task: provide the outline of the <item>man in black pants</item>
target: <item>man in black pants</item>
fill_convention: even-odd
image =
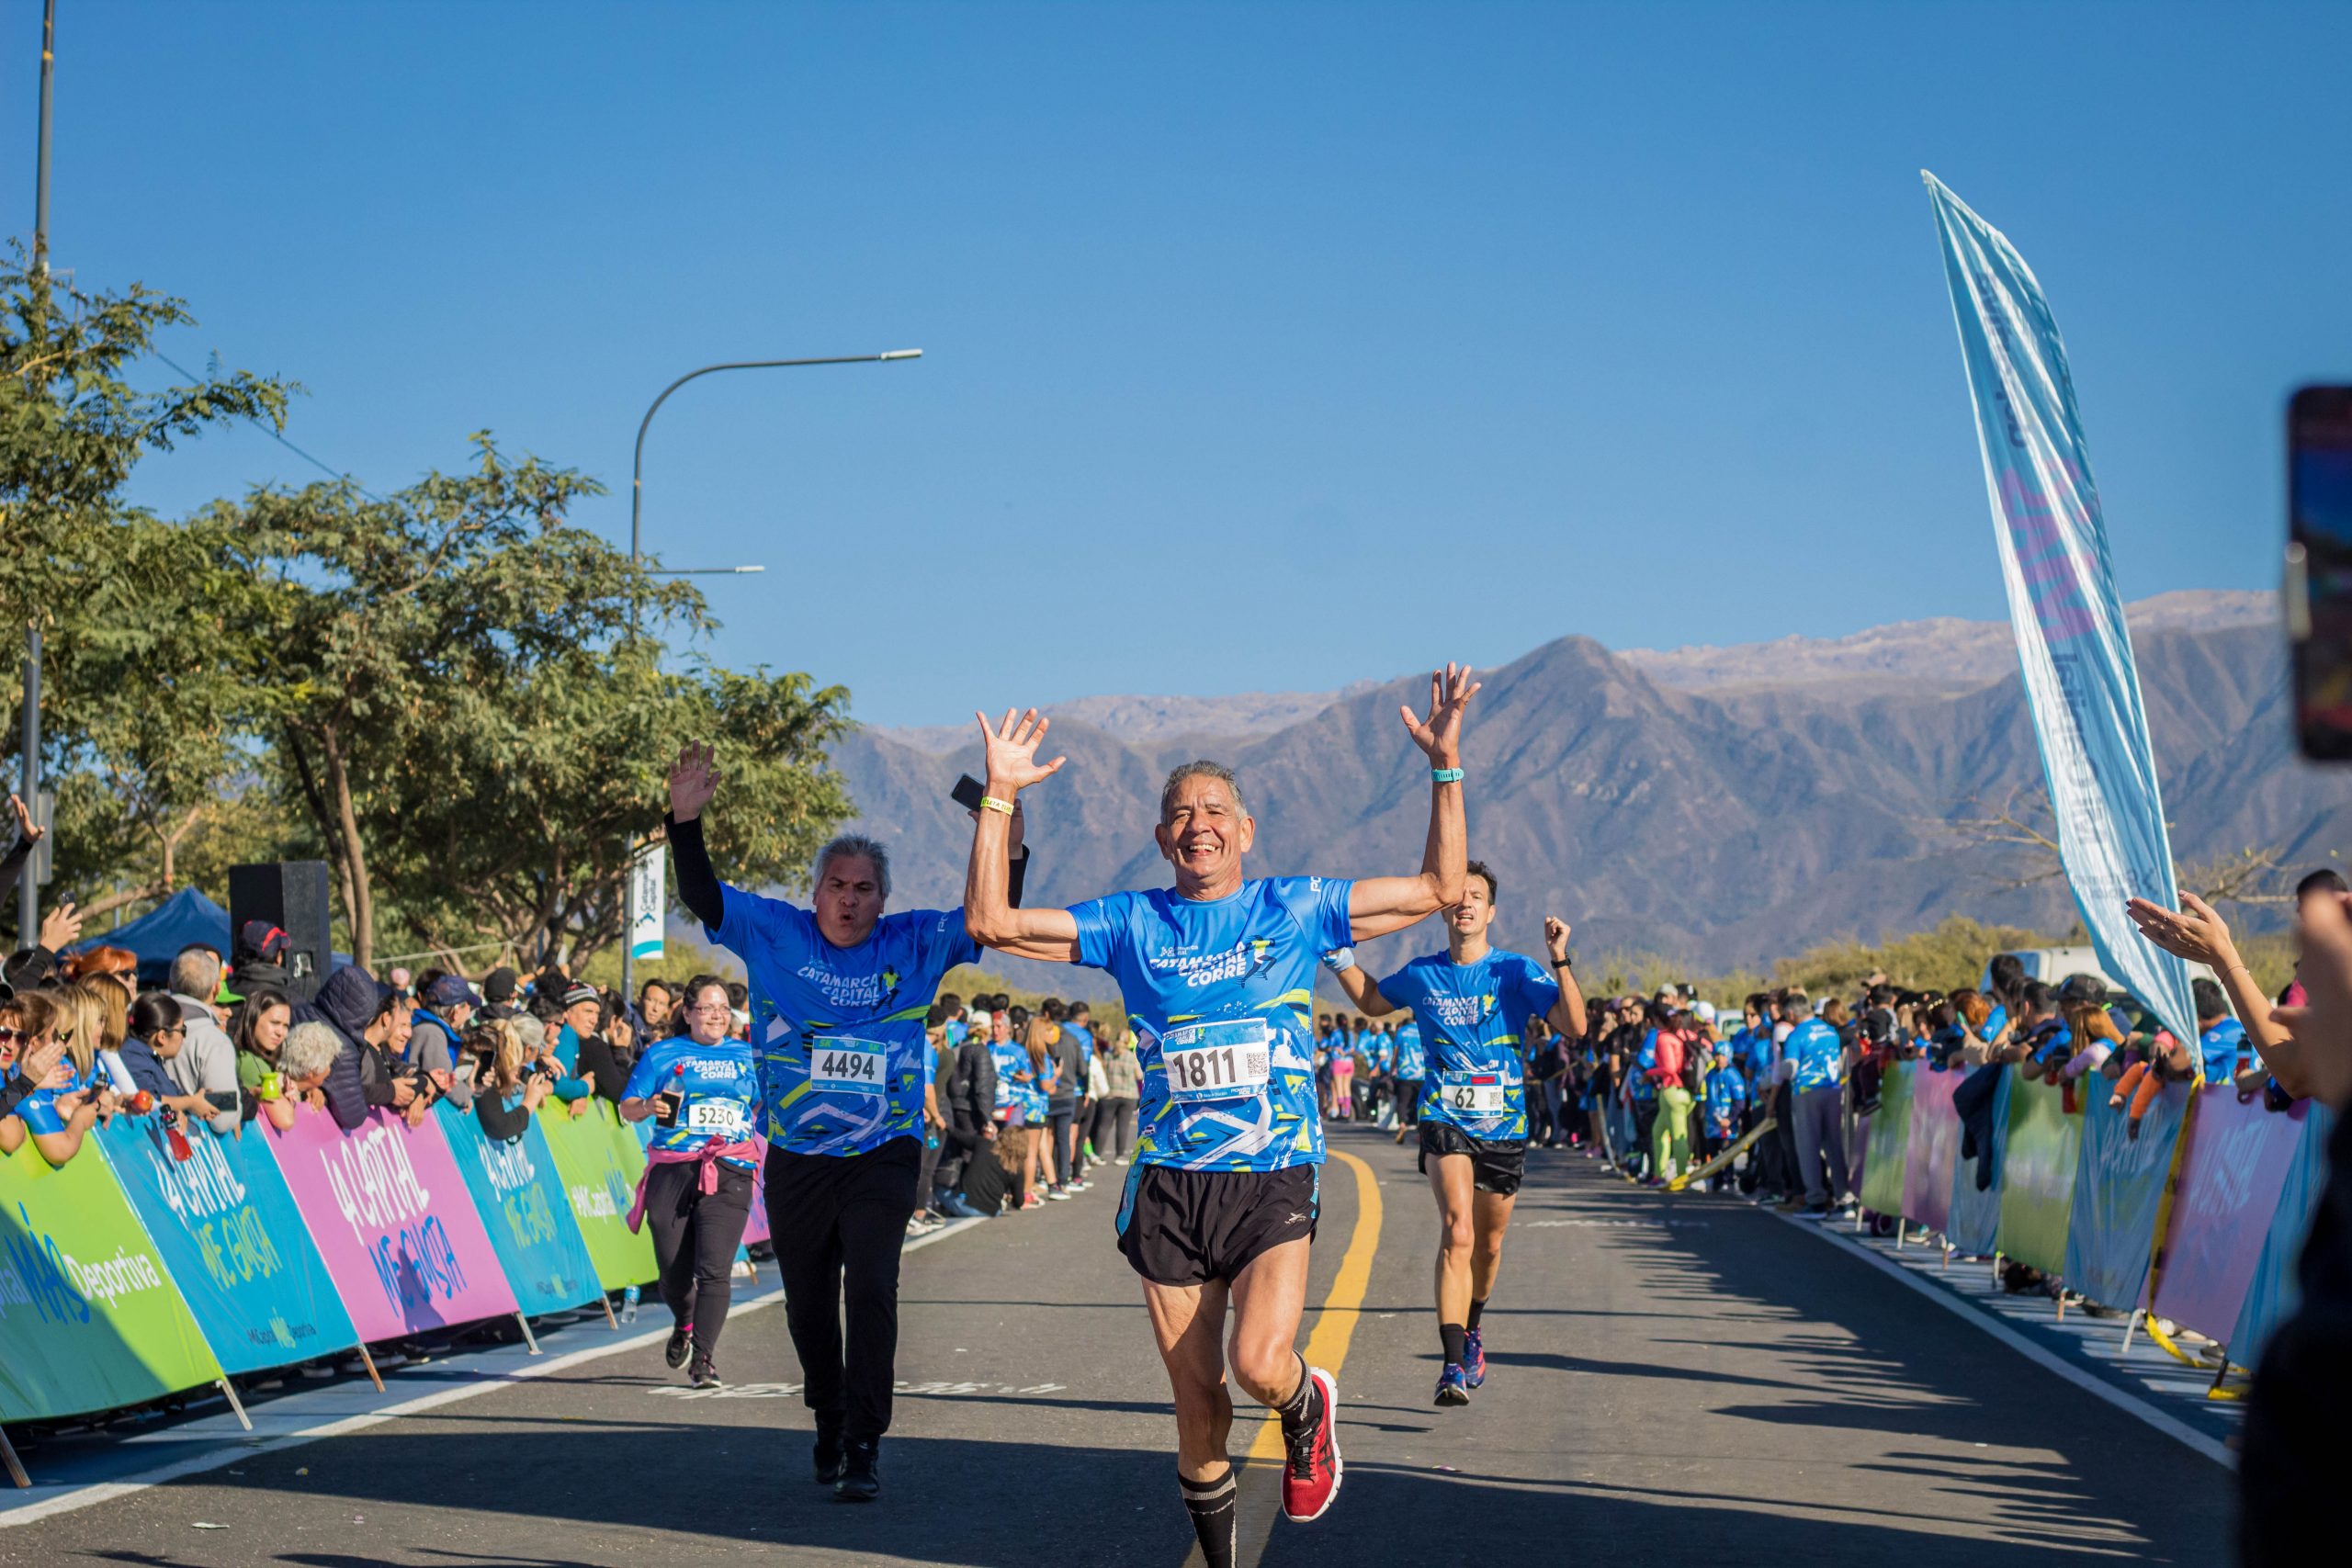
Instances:
[[[763,1187],[791,1333],[816,1427],[815,1475],[843,1501],[867,1501],[878,1495],[878,1440],[889,1425],[897,1335],[898,1269],[907,1224],[917,1206],[924,1088],[933,1075],[923,1022],[946,970],[978,957],[960,910],[883,914],[890,883],[887,851],[870,839],[844,834],[819,852],[810,910],[719,883],[710,863],[699,822],[718,784],[711,747],[686,745],[670,774],[670,836],[683,903],[748,969],[767,1155]],[[1016,818],[1014,873],[1025,872]]]

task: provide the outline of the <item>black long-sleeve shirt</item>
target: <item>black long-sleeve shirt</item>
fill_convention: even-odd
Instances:
[[[700,817],[682,822],[672,817],[665,819],[682,903],[714,936],[724,922],[723,887],[708,856]],[[1009,903],[1019,908],[1030,855],[1025,844],[1021,857],[1010,863],[1008,886]]]
[[[606,1100],[617,1109],[623,1098],[623,1090],[629,1077],[633,1060],[626,1060],[603,1035],[590,1035],[581,1039],[574,1066],[575,1074],[585,1075],[593,1073],[595,1097]]]
[[[511,1109],[506,1106],[504,1093],[491,1085],[478,1087],[474,1099],[473,1108],[478,1120],[484,1132],[492,1141],[503,1143],[521,1137],[529,1126],[532,1113],[525,1105],[519,1102]]]

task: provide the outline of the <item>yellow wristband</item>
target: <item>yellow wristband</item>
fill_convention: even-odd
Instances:
[[[980,809],[995,811],[1010,816],[1014,813],[1014,807],[1011,802],[992,796],[984,795],[980,802]]]

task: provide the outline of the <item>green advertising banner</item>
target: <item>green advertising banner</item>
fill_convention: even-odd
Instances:
[[[2048,1081],[2030,1081],[2015,1075],[2007,1109],[2007,1128],[2000,1175],[2000,1213],[1996,1245],[2000,1253],[2049,1274],[2064,1273],[2076,1171],[2083,1142],[2083,1116],[2064,1112],[2063,1089]],[[2077,1087],[2077,1094],[2100,1092],[2107,1081],[2095,1076]]]
[[[1871,1114],[1860,1199],[1862,1206],[1875,1213],[1891,1216],[1902,1213],[1907,1160],[1912,1077],[1917,1064],[1906,1061],[1889,1065],[1882,1075],[1880,1106]]]
[[[11,1156],[0,1156],[0,1420],[45,1419],[140,1403],[220,1379],[221,1369],[105,1159],[88,1144],[62,1168],[51,1168],[28,1142]]]
[[[575,1117],[568,1105],[551,1100],[541,1106],[537,1118],[601,1284],[607,1291],[650,1282],[658,1276],[649,1232],[629,1233],[626,1223],[645,1155],[608,1102],[591,1098],[588,1111]],[[633,1166],[623,1153],[624,1140],[636,1158]]]

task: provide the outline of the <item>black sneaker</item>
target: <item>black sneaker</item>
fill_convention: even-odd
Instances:
[[[709,1354],[698,1350],[695,1355],[688,1371],[689,1385],[695,1389],[719,1389],[723,1385],[715,1370],[715,1362]]]
[[[682,1325],[673,1329],[664,1348],[664,1359],[667,1366],[674,1370],[685,1363],[690,1348],[692,1330],[691,1325]]]
[[[834,1495],[838,1501],[861,1503],[874,1500],[879,1494],[878,1467],[878,1440],[848,1441],[844,1444],[842,1472],[834,1485]]]

